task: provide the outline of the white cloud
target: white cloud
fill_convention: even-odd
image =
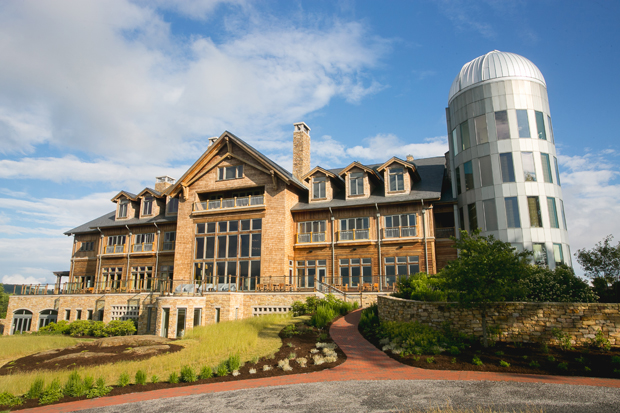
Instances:
[[[0,279],[7,283],[17,282],[22,277],[27,280],[35,279],[39,282],[54,283],[55,277],[51,272],[68,270],[70,265],[72,238],[63,236],[55,238],[38,238],[12,239],[0,238],[0,261],[2,265],[0,269]]]
[[[35,145],[45,142],[110,158],[137,163],[195,158],[192,149],[207,136],[218,135],[226,128],[252,141],[265,136],[281,139],[277,132],[282,124],[291,123],[324,106],[336,95],[353,102],[382,88],[377,82],[366,77],[364,70],[374,66],[389,47],[389,41],[369,36],[362,25],[354,22],[316,23],[311,27],[294,27],[290,22],[251,16],[246,26],[235,27],[235,32],[217,34],[217,41],[208,37],[177,37],[171,35],[169,26],[149,3],[134,4],[123,0],[81,2],[65,1],[43,2],[26,1],[0,2],[0,53],[7,64],[0,65],[0,132],[0,150],[30,152]],[[217,0],[195,3],[177,2],[169,7],[185,13],[209,14],[217,4]]]
[[[620,175],[618,164],[608,157],[614,152],[604,151],[599,154],[588,154],[581,156],[557,156],[564,170],[561,175],[561,181],[571,248],[573,255],[579,249],[585,248],[590,249],[608,234],[620,235],[620,183],[616,180]],[[574,266],[579,267],[575,257],[573,257]]]

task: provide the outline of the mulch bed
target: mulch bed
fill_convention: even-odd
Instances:
[[[558,346],[548,345],[548,352],[544,352],[540,344],[526,343],[520,344],[498,342],[486,349],[479,345],[464,349],[457,355],[452,355],[447,351],[439,355],[411,355],[403,356],[394,354],[389,350],[385,352],[389,357],[403,364],[423,369],[492,372],[545,375],[593,377],[608,378],[620,378],[620,365],[612,363],[612,356],[620,356],[620,348],[613,348],[609,351],[603,351],[592,348],[576,348],[572,350],[563,350]],[[381,351],[383,346],[379,344],[379,338],[364,337]],[[475,365],[471,362],[476,355],[484,364],[480,366]],[[500,360],[509,363],[509,367],[500,367]],[[560,363],[567,363],[567,369],[558,368]],[[533,361],[538,363],[539,367],[529,366]],[[619,373],[614,373],[615,368]]]
[[[198,380],[192,383],[180,383],[176,384],[166,383],[149,383],[145,385],[129,385],[125,387],[112,386],[113,390],[105,397],[124,394],[204,384],[270,377],[307,373],[329,369],[346,362],[346,356],[339,347],[335,349],[339,359],[335,362],[322,364],[317,366],[313,363],[310,350],[316,348],[317,338],[321,332],[302,323],[297,323],[297,328],[300,333],[286,338],[281,330],[280,334],[283,344],[279,350],[273,356],[262,358],[255,364],[248,362],[240,368],[238,376],[229,375],[221,377],[215,377],[208,379]],[[297,358],[304,357],[308,359],[307,367],[302,368],[293,360],[289,361],[293,371],[283,371],[277,367],[279,361],[287,358],[293,351]],[[10,410],[18,410],[37,407],[39,405],[37,400],[28,400],[19,406],[15,406]],[[71,397],[65,397],[54,404],[64,403],[86,399],[86,397],[75,398]],[[268,371],[263,371],[263,365],[269,365],[273,368]],[[320,342],[333,343],[332,339],[327,334],[327,339]],[[329,324],[322,332],[328,334],[329,328]],[[257,371],[253,374],[248,373],[251,368]],[[160,377],[160,380],[167,380],[167,377]],[[0,411],[7,407],[0,406]],[[104,349],[109,352],[110,347]]]

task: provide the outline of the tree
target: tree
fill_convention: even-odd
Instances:
[[[4,293],[4,289],[2,284],[0,284],[0,319],[2,319],[6,318],[7,309],[8,309],[9,298],[9,294]]]
[[[584,270],[586,276],[592,278],[594,287],[603,302],[620,302],[620,242],[615,246],[611,245],[613,239],[613,235],[609,235],[598,243],[591,250],[581,249],[576,253],[577,260]]]
[[[565,265],[560,264],[553,270],[546,267],[531,267],[528,275],[521,280],[525,290],[525,295],[521,298],[526,301],[543,302],[580,302],[584,303],[597,302],[598,297],[588,283],[575,275],[573,269]]]
[[[441,271],[441,275],[444,279],[446,288],[458,291],[457,300],[465,307],[474,307],[480,309],[483,334],[483,346],[488,348],[487,311],[494,303],[506,301],[523,295],[523,285],[518,281],[530,271],[529,257],[533,254],[529,251],[519,252],[508,243],[497,240],[492,236],[486,237],[480,236],[480,231],[476,230],[471,234],[462,230],[460,239],[455,239],[455,246],[459,251],[459,257],[451,262]]]

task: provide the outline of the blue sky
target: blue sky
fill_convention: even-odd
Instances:
[[[441,155],[447,150],[445,112],[449,88],[463,64],[494,49],[521,54],[537,65],[546,78],[559,160],[572,251],[591,247],[608,234],[620,234],[620,193],[616,112],[620,109],[617,101],[620,33],[617,27],[620,3],[609,1],[296,1],[207,0],[199,1],[105,1],[2,1],[0,7],[0,177],[0,280],[7,283],[53,281],[52,271],[69,269],[71,239],[61,233],[113,209],[110,198],[121,189],[138,192],[162,174],[178,178],[207,147],[207,139],[229,129],[290,170],[293,122],[304,121],[312,128],[312,163],[334,168],[356,160],[368,164],[411,153],[417,158]]]

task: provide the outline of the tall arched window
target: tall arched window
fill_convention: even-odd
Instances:
[[[48,309],[49,310],[44,310],[39,313],[39,323],[38,327],[39,329],[46,326],[52,322],[56,323],[57,321],[58,312],[56,310]]]
[[[23,310],[18,310],[13,313],[13,323],[12,327],[11,334],[16,334],[16,333],[20,334],[24,332],[30,331],[31,324],[32,318],[32,312],[28,310],[22,309]]]

